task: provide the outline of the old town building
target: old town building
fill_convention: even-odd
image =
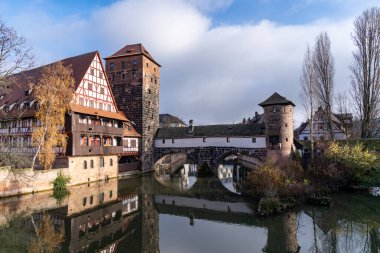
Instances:
[[[142,163],[142,172],[151,171],[153,167],[154,137],[159,126],[159,103],[160,81],[160,66],[142,44],[134,44],[125,46],[112,55],[105,58],[106,62],[106,71],[111,84],[112,90],[119,107],[134,124],[138,133],[142,135],[140,146],[140,155]]]
[[[138,145],[140,137],[127,117],[118,108],[103,67],[99,52],[95,51],[59,61],[65,66],[71,66],[75,83],[75,94],[70,104],[70,110],[65,117],[64,130],[68,137],[67,147],[57,148],[57,158],[55,168],[69,168],[74,166],[78,169],[85,170],[98,169],[104,171],[117,169],[119,161],[124,161],[126,157],[134,157],[138,155]],[[2,145],[2,152],[12,152],[33,155],[36,151],[32,144],[31,136],[34,129],[39,123],[35,117],[35,113],[38,109],[38,101],[34,98],[33,89],[38,83],[44,66],[15,74],[12,79],[15,84],[7,87],[0,96],[0,141]],[[97,180],[101,178],[88,178],[88,180]]]

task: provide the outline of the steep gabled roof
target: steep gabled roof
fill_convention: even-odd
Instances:
[[[33,93],[32,93],[27,96],[26,97],[24,91],[29,89],[38,82],[41,77],[43,68],[54,64],[60,62],[65,66],[71,65],[73,73],[73,77],[75,81],[75,90],[78,87],[86,72],[95,56],[99,52],[96,51],[88,53],[68,58],[29,70],[18,73],[14,75],[10,78],[12,86],[10,84],[6,90],[5,88],[5,96],[0,101],[0,106],[5,104],[10,105],[16,102],[19,103],[23,102],[27,100],[34,100]]]
[[[155,60],[141,43],[140,43],[138,44],[127,45],[119,50],[115,53],[108,57],[104,58],[105,60],[109,59],[122,57],[139,55],[143,55],[148,58],[155,63],[160,67],[162,66]]]
[[[295,106],[295,105],[292,101],[288,100],[284,97],[280,95],[276,92],[275,92],[267,99],[261,103],[259,105],[263,107],[273,105],[290,105]]]

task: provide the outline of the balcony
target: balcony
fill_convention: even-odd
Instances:
[[[123,134],[124,128],[119,128],[106,126],[91,124],[83,124],[79,123],[73,130],[74,131],[79,131],[86,132],[94,134],[109,135],[117,135],[122,136]]]
[[[138,155],[138,148],[127,148],[120,146],[80,146],[75,150],[74,155]]]

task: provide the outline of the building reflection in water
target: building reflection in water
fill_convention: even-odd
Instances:
[[[250,169],[244,167],[238,164],[236,160],[236,156],[230,156],[232,157],[228,159],[218,166],[218,177],[219,179],[222,183],[228,190],[237,194],[241,194],[243,189],[242,188],[242,184],[247,177],[250,170]]]
[[[327,209],[304,206],[301,212],[293,211],[265,219],[255,217],[252,207],[243,197],[227,191],[218,179],[210,180],[198,179],[189,191],[174,190],[157,181],[152,176],[144,178],[94,183],[71,188],[71,194],[60,207],[51,196],[51,192],[47,192],[0,200],[0,252],[26,252],[32,248],[39,245],[32,220],[40,230],[50,226],[41,226],[45,217],[49,217],[51,224],[55,229],[50,232],[40,233],[40,241],[56,239],[49,244],[56,246],[59,252],[100,252],[104,253],[119,252],[137,253],[180,252],[181,250],[189,252],[229,252],[233,247],[238,252],[297,252],[300,248],[300,252],[380,252],[379,210],[380,200],[373,197],[342,195],[335,200],[336,206]],[[184,165],[181,178],[185,178],[195,171]],[[59,233],[64,228],[65,241],[61,243]],[[213,191],[205,191],[206,186]]]
[[[181,166],[173,173],[172,174],[170,169],[157,171],[155,175],[156,175],[156,179],[163,184],[167,186],[171,186],[177,190],[183,191],[187,191],[188,190],[194,185],[197,180],[197,176],[198,166],[195,164],[190,163],[186,163]]]

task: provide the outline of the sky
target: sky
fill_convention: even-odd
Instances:
[[[262,109],[257,105],[276,91],[296,103],[295,116],[296,126],[306,119],[299,96],[300,90],[299,79],[303,58],[307,45],[313,46],[316,36],[321,32],[327,32],[331,41],[336,70],[334,79],[335,93],[346,92],[350,89],[350,74],[349,67],[352,62],[352,52],[355,48],[352,41],[353,21],[367,8],[380,6],[380,0],[117,0],[90,0],[86,1],[72,0],[53,1],[43,0],[1,0],[0,5],[0,17],[20,34],[27,38],[34,50],[37,65],[43,65],[61,59],[92,51],[99,50],[102,57],[107,57],[128,44],[142,43],[162,66],[160,70],[161,78],[160,113],[168,113],[178,116],[186,122],[192,118],[196,125],[205,124],[238,123],[245,117],[251,117],[257,112],[262,113]]]

